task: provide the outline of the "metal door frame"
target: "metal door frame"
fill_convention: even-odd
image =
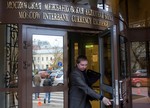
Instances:
[[[23,73],[24,76],[20,76],[23,77],[27,77],[25,78],[24,78],[24,82],[27,82],[24,85],[24,89],[26,89],[22,91],[22,96],[21,100],[25,100],[24,101],[21,105],[22,108],[32,108],[32,94],[38,91],[39,92],[44,92],[48,91],[52,92],[59,91],[63,91],[64,93],[64,108],[68,108],[68,82],[67,77],[68,61],[68,57],[67,40],[67,32],[63,30],[56,29],[45,27],[32,26],[26,25],[22,25],[22,31],[23,29],[22,36],[22,49],[21,51],[23,56],[22,57],[22,63],[24,66],[22,67]],[[63,64],[64,70],[64,85],[58,86],[45,87],[33,88],[32,85],[32,72],[28,72],[31,71],[32,71],[32,67],[31,63],[32,57],[32,36],[33,34],[50,35],[54,35],[63,36],[63,54],[64,66]],[[24,67],[25,66],[27,67]]]
[[[103,79],[102,77],[100,82],[101,86],[101,90],[103,90],[109,92],[111,95],[112,93],[113,99],[113,108],[119,108],[119,103],[120,105],[119,98],[119,80],[118,82],[119,78],[119,50],[118,46],[119,48],[119,43],[117,31],[117,27],[118,26],[114,25],[113,26],[109,28],[109,29],[105,31],[101,34],[100,34],[99,38],[100,50],[100,71],[102,74],[101,76],[103,77],[104,68],[103,63],[104,59],[103,58],[103,37],[107,35],[108,34],[110,34],[111,42],[111,60],[112,76],[112,86],[110,86],[103,84]],[[105,105],[101,104],[101,108],[105,107],[103,106]],[[101,93],[103,96],[103,91]]]

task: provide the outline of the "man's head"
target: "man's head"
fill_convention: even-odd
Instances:
[[[78,69],[82,71],[86,70],[88,63],[87,57],[83,55],[79,55],[81,56],[78,56],[76,61],[77,67]]]

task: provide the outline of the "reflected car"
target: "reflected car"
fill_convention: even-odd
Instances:
[[[57,86],[62,85],[64,84],[63,79],[63,73],[61,72],[59,72],[54,79],[53,84],[53,86]]]
[[[145,69],[138,69],[140,70],[136,70],[136,72],[131,75],[133,76],[147,76],[147,70]]]
[[[132,86],[139,87],[143,87],[148,86],[148,78],[132,78],[131,82],[132,80],[131,84],[132,82]]]
[[[63,67],[59,68],[51,71],[54,72],[62,72],[63,71]]]
[[[50,78],[52,81],[53,84],[54,79],[57,75],[59,73],[55,72],[52,72],[50,75]]]

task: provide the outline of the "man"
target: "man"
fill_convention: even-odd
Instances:
[[[33,79],[33,83],[35,87],[40,87],[41,79],[40,73],[39,75],[38,72],[34,75]],[[35,99],[39,98],[39,93],[35,93]]]
[[[44,79],[43,86],[52,86],[52,82],[49,75],[48,76],[47,74],[46,79]],[[48,98],[48,103],[50,103],[50,94],[51,96],[50,92],[46,93],[45,94],[44,99],[44,103],[46,103],[46,99]]]
[[[111,104],[110,100],[97,93],[92,89],[91,90],[91,86],[90,88],[88,84],[88,79],[86,75],[86,70],[88,63],[87,57],[83,55],[82,55],[78,56],[78,57],[76,61],[76,67],[70,74],[70,81],[69,98],[69,108],[91,108],[91,105],[89,99],[90,101],[89,97],[96,100],[100,100],[106,105],[111,105]]]

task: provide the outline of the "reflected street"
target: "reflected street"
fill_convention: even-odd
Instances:
[[[33,93],[33,108],[63,108],[63,92],[51,92],[51,96],[50,103],[46,102],[45,104],[44,101],[44,97],[45,93],[40,93],[39,98],[37,99],[34,98],[35,96]]]

